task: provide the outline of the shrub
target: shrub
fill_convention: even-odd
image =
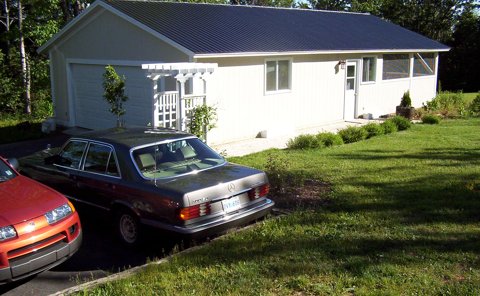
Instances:
[[[476,116],[480,116],[480,92],[473,100],[470,104],[469,106],[469,110]]]
[[[303,134],[291,139],[287,142],[287,147],[291,149],[312,149],[321,148],[322,146],[315,135],[307,134]]]
[[[367,133],[367,134],[366,138],[368,139],[372,137],[377,136],[384,134],[384,131],[380,125],[376,123],[368,123],[367,125],[363,126],[363,128]]]
[[[452,118],[458,117],[466,115],[465,102],[462,93],[458,93],[442,92],[437,95],[434,99],[428,102],[424,106],[425,109],[430,112],[435,112],[440,114],[445,117]]]
[[[342,137],[340,135],[328,132],[324,132],[316,135],[317,141],[322,145],[326,147],[337,146],[335,145],[340,145],[344,144]]]
[[[401,99],[400,107],[411,107],[412,104],[410,95],[409,91],[406,91],[403,95]]]
[[[397,125],[391,120],[389,119],[380,124],[381,128],[382,127],[384,134],[388,134],[393,133],[397,131]]]
[[[408,129],[411,127],[411,121],[406,118],[402,116],[395,116],[389,119],[390,120],[397,126],[397,130],[400,131]]]
[[[427,124],[439,124],[439,123],[441,119],[439,116],[430,114],[428,114],[422,117],[422,123]]]
[[[367,135],[367,132],[361,127],[350,126],[346,128],[339,131],[338,133],[341,137],[343,139],[344,143],[351,143],[360,141],[365,139]]]
[[[292,171],[292,163],[291,159],[286,156],[273,153],[269,153],[266,160],[265,169],[267,175],[270,183],[271,189],[273,193],[285,193],[287,188],[294,187],[303,186],[306,176],[303,171]]]

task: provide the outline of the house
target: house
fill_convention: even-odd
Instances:
[[[149,1],[98,0],[39,49],[40,53],[48,53],[50,59],[52,88],[56,123],[66,126],[76,126],[94,129],[115,126],[115,120],[103,98],[102,76],[105,65],[113,65],[118,73],[125,76],[127,100],[124,121],[127,126],[152,124],[158,126],[184,128],[190,108],[205,103],[217,109],[217,127],[209,132],[209,143],[216,144],[255,137],[260,133],[268,136],[339,121],[348,121],[358,117],[375,117],[394,112],[404,92],[409,90],[415,107],[434,97],[436,93],[438,62],[438,53],[450,50],[447,46],[369,14],[277,8]]]

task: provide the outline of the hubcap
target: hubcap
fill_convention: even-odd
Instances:
[[[133,217],[127,214],[123,214],[120,219],[119,222],[120,232],[122,236],[123,239],[128,243],[133,243],[136,241],[137,235],[137,226],[135,221]]]

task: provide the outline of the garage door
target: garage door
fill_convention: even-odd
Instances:
[[[110,106],[103,98],[103,74],[105,71],[105,65],[71,64],[72,81],[73,89],[73,101],[75,112],[75,125],[81,127],[92,129],[99,129],[116,127],[116,116],[109,112]],[[128,101],[124,103],[124,109],[127,111],[123,117],[126,126],[146,126],[151,120],[151,110],[152,106],[151,95],[151,81],[145,75],[140,66],[113,66],[119,75],[124,75],[126,79],[125,93],[128,97]]]

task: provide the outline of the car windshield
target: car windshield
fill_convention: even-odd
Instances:
[[[224,158],[215,152],[197,138],[188,138],[165,143],[156,144],[147,146],[143,146],[137,149],[133,150],[132,155],[134,161],[139,171],[145,178],[154,179],[166,178],[190,173],[194,173],[199,171],[217,166],[225,162]]]
[[[16,173],[2,160],[0,160],[0,182],[3,182],[11,179],[15,177],[16,177]]]

